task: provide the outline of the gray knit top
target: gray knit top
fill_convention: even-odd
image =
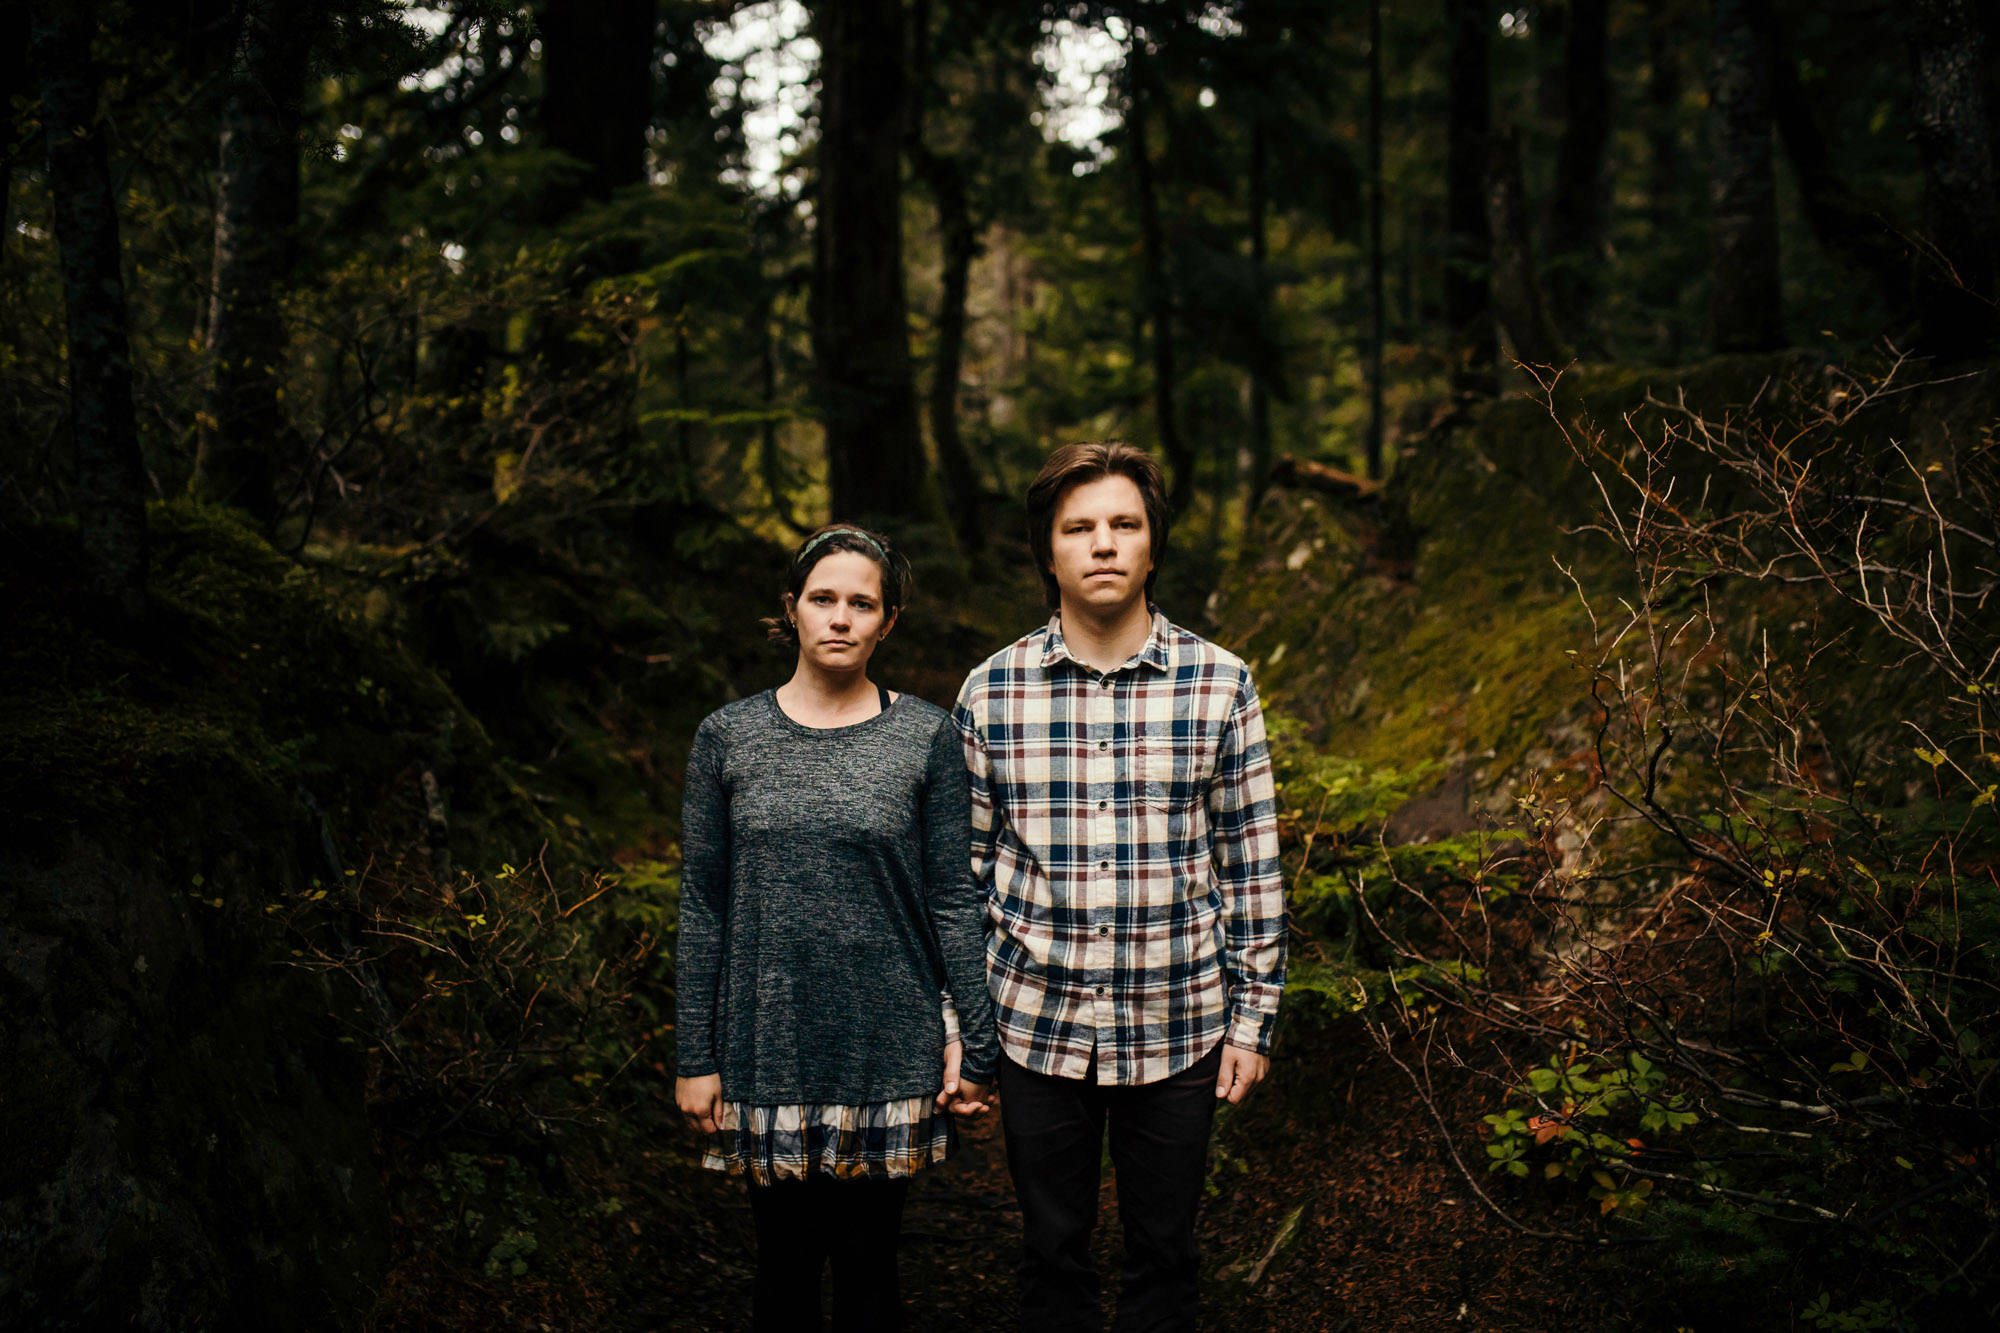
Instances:
[[[683,800],[683,866],[676,959],[678,1073],[685,1078],[720,1073],[724,1100],[750,1104],[864,1104],[933,1094],[940,1088],[944,1035],[940,993],[948,994],[960,1018],[962,1079],[989,1082],[997,1066],[998,1047],[985,975],[984,923],[969,865],[969,785],[960,737],[947,712],[906,694],[872,718],[844,727],[812,729],[790,719],[768,691],[724,706],[700,724],[690,753]]]

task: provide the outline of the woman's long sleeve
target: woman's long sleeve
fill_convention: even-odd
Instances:
[[[971,817],[969,779],[958,729],[947,717],[934,736],[927,764],[922,816],[926,889],[947,985],[958,1016],[962,1046],[960,1076],[967,1082],[989,1083],[997,1071],[999,1049],[986,973],[986,949],[983,907],[970,869]]]
[[[723,728],[713,716],[698,728],[689,756],[683,790],[682,823],[682,872],[675,960],[677,1061],[678,1076],[690,1078],[719,1073],[718,1053],[715,1048],[715,1015],[730,887],[729,822],[728,804],[721,777],[725,747]]]

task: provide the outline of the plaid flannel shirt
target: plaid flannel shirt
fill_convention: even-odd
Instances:
[[[1286,921],[1273,785],[1262,712],[1248,668],[1241,660],[1156,613],[1144,649],[1104,675],[1069,656],[1056,618],[990,658],[967,677],[954,713],[964,739],[972,789],[972,865],[988,909],[988,974],[1003,1048],[1016,1062],[1041,1073],[1081,1079],[1096,1056],[1100,1084],[1144,1084],[1176,1074],[1206,1054],[1218,1040],[1267,1054],[1286,967]]]

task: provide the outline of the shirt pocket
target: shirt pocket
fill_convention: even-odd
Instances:
[[[1214,761],[1213,747],[1205,736],[1177,738],[1167,733],[1142,737],[1137,749],[1139,797],[1142,803],[1154,810],[1183,816],[1202,803],[1206,796]]]

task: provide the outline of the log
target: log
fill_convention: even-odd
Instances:
[[[1284,455],[1274,464],[1269,475],[1269,486],[1313,491],[1345,499],[1360,500],[1371,498],[1382,490],[1382,482],[1354,474],[1321,462]]]

